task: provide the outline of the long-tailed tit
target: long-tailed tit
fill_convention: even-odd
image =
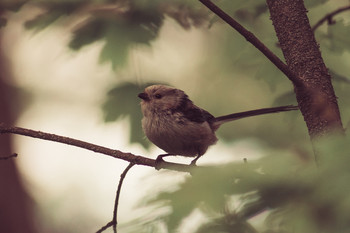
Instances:
[[[169,86],[161,85],[153,85],[148,87],[141,93],[137,96],[141,99],[141,107],[143,115],[142,124],[143,130],[150,141],[168,153],[159,155],[156,160],[158,164],[163,161],[162,157],[173,155],[179,155],[189,157],[197,157],[191,162],[192,166],[207,151],[208,147],[216,143],[218,140],[214,132],[224,123],[247,117],[271,113],[294,110],[298,110],[298,106],[285,106],[261,109],[215,117],[208,112],[196,106],[183,91]]]

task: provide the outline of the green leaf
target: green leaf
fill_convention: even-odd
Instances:
[[[305,0],[304,2],[305,6],[307,9],[318,6],[319,5],[324,4],[330,0]]]
[[[5,10],[7,10],[15,12],[19,11],[22,6],[28,1],[26,0],[2,0],[0,3],[0,9]]]
[[[83,47],[83,46],[88,45],[102,38],[106,32],[107,28],[104,21],[100,19],[94,19],[92,20],[88,20],[79,28],[74,31],[72,39],[69,44],[69,47],[74,50],[78,50]]]
[[[344,21],[342,20],[338,20],[335,24],[331,25],[328,26],[328,32],[327,36],[328,40],[328,44],[327,44],[330,50],[340,54],[346,51],[350,51],[350,25],[345,25]]]
[[[179,187],[176,191],[161,193],[149,203],[159,202],[168,205],[173,211],[164,216],[169,232],[174,232],[183,220],[195,209],[199,209],[208,216],[208,223],[204,224],[198,229],[197,233],[216,232],[257,232],[246,221],[266,210],[269,209],[267,220],[266,232],[349,232],[350,228],[349,218],[350,199],[349,195],[350,189],[348,183],[350,176],[348,165],[350,161],[350,136],[344,137],[334,137],[316,142],[320,166],[316,166],[299,159],[297,153],[283,151],[263,157],[258,160],[213,167],[197,168],[193,170],[192,177],[188,177]],[[238,200],[226,197],[242,197]],[[231,207],[237,205],[236,200],[241,206]]]
[[[164,20],[164,15],[168,15],[176,20],[185,28],[189,25],[201,25],[203,21],[207,19],[207,11],[203,12],[203,8],[198,8],[199,3],[193,4],[186,1],[162,1],[156,0],[150,1],[137,0],[128,2],[128,6],[126,10],[117,11],[113,8],[103,7],[103,4],[97,4],[97,9],[91,12],[91,16],[74,31],[69,47],[74,50],[78,50],[85,46],[93,43],[99,40],[104,40],[105,43],[100,54],[100,63],[110,62],[112,66],[115,70],[124,65],[128,59],[128,53],[131,48],[136,45],[142,45],[149,46],[152,41],[157,38],[160,29]],[[41,4],[46,12],[26,22],[25,26],[29,29],[43,30],[63,16],[69,16],[89,2],[83,1],[53,1],[53,2]]]
[[[141,25],[135,26],[124,27],[124,25],[119,25],[110,25],[107,30],[105,36],[105,44],[103,48],[100,56],[100,60],[102,63],[107,62],[111,62],[113,68],[115,69],[125,64],[127,60],[128,56],[128,52],[130,48],[134,45],[139,44],[149,45],[150,41],[155,38],[151,35],[149,31],[142,28]]]
[[[284,80],[283,73],[273,64],[268,60],[266,59],[262,59],[260,64],[258,65],[258,69],[255,77],[260,80],[264,80],[269,86],[271,90],[271,91],[275,91],[278,83],[279,83],[280,80]]]
[[[37,31],[43,30],[44,29],[53,23],[57,20],[62,16],[62,13],[58,11],[54,11],[52,12],[47,12],[39,15],[33,19],[26,22],[25,23],[25,27],[28,29],[34,29]]]
[[[247,233],[257,233],[258,231],[254,229],[254,227],[246,221],[240,218],[235,214],[226,214],[223,216],[215,219],[206,224],[202,225],[196,232],[197,233]]]
[[[77,50],[98,40],[104,39],[105,43],[100,55],[100,62],[111,62],[113,68],[116,69],[120,67],[126,63],[128,56],[129,49],[133,46],[142,44],[143,45],[149,46],[151,41],[155,39],[158,35],[159,30],[163,22],[163,17],[161,13],[157,11],[141,11],[134,9],[117,17],[113,15],[105,15],[101,16],[97,14],[95,18],[89,20],[73,33],[73,37],[69,45],[72,49]]]
[[[339,74],[336,72],[330,69],[329,68],[329,72],[333,80],[339,82],[347,84],[350,84],[350,78],[344,76]]]
[[[64,16],[68,16],[72,14],[86,3],[85,1],[61,1],[55,2],[55,1],[50,3],[46,2],[42,2],[42,7],[47,11],[37,16],[33,19],[29,20],[25,22],[25,27],[28,29],[34,29],[37,31],[43,30],[44,29],[53,23],[57,21],[60,17]]]
[[[297,105],[298,105],[296,99],[294,90],[290,90],[292,91],[288,91],[278,96],[277,96],[272,105],[275,106],[292,105],[290,104]]]
[[[150,16],[150,12],[144,12],[137,11],[133,12],[130,12],[127,18],[128,21],[114,22],[109,24],[105,37],[106,42],[100,56],[100,62],[106,62],[110,61],[112,63],[112,67],[115,69],[125,64],[127,60],[128,56],[128,51],[132,46],[140,44],[144,45],[149,46],[151,41],[155,39],[158,35],[158,33],[163,21],[163,17],[157,12],[153,12],[154,14]]]
[[[159,203],[168,203],[172,210],[170,214],[166,216],[165,221],[170,232],[174,232],[177,227],[178,228],[181,221],[197,208],[205,206],[209,210],[218,213],[224,209],[226,204],[228,195],[232,195],[254,191],[256,189],[251,184],[246,182],[248,177],[255,178],[252,180],[257,180],[260,174],[253,170],[257,169],[257,168],[255,163],[249,164],[243,164],[243,162],[239,164],[232,164],[221,166],[193,169],[193,176],[188,178],[185,182],[181,184],[178,190],[171,192],[165,192],[161,193],[155,198],[149,201],[148,204]]]
[[[253,9],[257,7],[259,7],[263,4],[267,5],[266,4],[264,0],[239,0],[233,1],[229,0],[225,0],[220,3],[221,8],[222,7],[227,11],[233,13],[237,11],[238,10],[245,9],[243,8],[248,9],[248,8]]]
[[[146,140],[143,132],[141,123],[142,115],[140,108],[140,101],[137,95],[144,90],[145,87],[152,84],[138,85],[130,83],[124,83],[113,88],[108,92],[107,97],[102,107],[104,118],[106,122],[110,122],[115,121],[122,118],[128,117],[130,121],[131,132],[130,135],[130,143],[138,142],[146,148],[150,146],[149,140]]]

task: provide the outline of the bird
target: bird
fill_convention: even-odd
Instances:
[[[156,167],[165,161],[162,159],[167,156],[175,156],[196,157],[192,160],[190,165],[196,165],[196,161],[206,152],[209,147],[217,142],[216,131],[222,124],[243,118],[265,114],[287,111],[298,110],[298,106],[292,105],[260,109],[231,114],[218,117],[215,117],[207,111],[195,105],[184,91],[170,86],[157,84],[146,87],[143,92],[139,93],[138,96],[141,100],[141,110],[143,115],[142,122],[142,128],[147,138],[154,144],[167,153],[159,155],[156,159]]]

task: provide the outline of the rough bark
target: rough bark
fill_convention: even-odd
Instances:
[[[295,85],[295,91],[297,100],[312,139],[337,131],[343,133],[343,128],[341,120],[336,96],[331,82],[331,78],[325,65],[320,52],[319,47],[316,41],[307,16],[307,11],[302,0],[267,0],[267,4],[269,9],[272,21],[285,59],[288,66],[296,75],[300,81],[298,85]]]

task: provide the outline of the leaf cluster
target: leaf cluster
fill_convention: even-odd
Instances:
[[[69,47],[74,50],[78,50],[97,41],[104,41],[104,45],[100,55],[100,62],[110,62],[113,68],[117,69],[126,63],[128,57],[128,53],[131,48],[138,45],[149,46],[151,42],[157,38],[162,25],[166,16],[172,18],[187,30],[193,26],[201,26],[206,20],[209,14],[196,4],[184,0],[178,1],[165,1],[155,0],[149,1],[141,0],[105,1],[91,1],[77,0],[75,1],[47,1],[33,2],[38,6],[42,8],[43,12],[25,23],[26,28],[39,31],[63,19],[75,17],[86,18],[83,22],[78,25],[72,33],[72,38],[69,43]]]
[[[160,204],[169,207],[170,211],[161,218],[162,222],[167,226],[168,232],[176,232],[184,221],[191,219],[191,213],[198,209],[206,218],[206,222],[197,227],[197,233],[219,232],[236,233],[249,233],[253,232],[276,233],[299,232],[350,232],[350,202],[348,181],[350,177],[350,173],[347,165],[350,161],[349,154],[349,138],[319,142],[319,150],[323,158],[333,158],[322,162],[319,167],[301,160],[295,154],[282,152],[270,155],[257,160],[244,163],[233,163],[220,166],[195,169],[190,177],[185,180],[176,191],[163,191],[148,202],[149,205]],[[154,224],[151,219],[143,222],[142,227]],[[259,219],[264,221],[263,225],[255,224]]]
[[[109,90],[105,101],[102,107],[104,114],[104,120],[107,122],[112,122],[125,117],[129,118],[131,124],[130,125],[131,129],[130,140],[131,143],[136,142],[141,144],[147,149],[150,145],[149,141],[144,139],[146,138],[143,135],[141,123],[142,116],[139,105],[140,101],[137,97],[138,94],[143,91],[145,87],[151,85],[149,82],[143,85],[137,85],[130,83],[125,83],[116,86]]]
[[[130,50],[136,45],[151,46],[153,41],[158,38],[162,26],[166,17],[172,18],[186,30],[193,26],[214,25],[220,25],[218,18],[209,12],[198,1],[172,0],[125,0],[116,2],[106,0],[94,1],[70,0],[64,1],[48,0],[46,1],[5,1],[1,3],[1,9],[5,10],[18,11],[25,4],[33,4],[43,9],[42,13],[27,21],[25,25],[28,29],[39,31],[44,29],[50,25],[60,25],[61,19],[67,19],[76,17],[84,19],[81,23],[76,26],[73,32],[69,47],[75,51],[99,41],[104,42],[100,55],[100,61],[110,63],[115,70],[126,64]],[[239,82],[238,78],[231,78],[241,72],[254,79],[268,83],[272,91],[276,91],[281,84],[289,85],[288,90],[276,97],[274,105],[280,105],[296,103],[292,87],[279,71],[263,56],[259,53],[242,38],[233,32],[231,28],[224,26],[225,30],[216,31],[218,36],[209,53],[215,53],[215,56],[209,56],[206,63],[211,64],[207,67],[217,67],[215,73],[230,77],[234,83]],[[282,58],[282,55],[275,36],[269,19],[265,1],[247,0],[231,1],[225,0],[218,3],[220,7],[239,21],[261,39],[271,50]],[[339,81],[341,85],[349,83],[349,79],[345,76],[346,68],[346,62],[340,63],[337,58],[349,50],[348,41],[350,37],[349,25],[342,19],[337,19],[335,24],[328,25],[326,30],[316,30],[316,35],[323,51],[323,55],[329,66],[335,81]],[[263,124],[259,129],[254,128],[250,131],[236,130],[234,135],[230,128],[220,131],[221,137],[230,140],[239,137],[250,135],[277,144],[283,144],[282,137],[267,137],[265,129],[277,130],[272,136],[281,133],[271,125]],[[309,0],[304,2],[311,12],[318,10],[327,0],[318,1]],[[125,114],[138,112],[138,105],[134,105],[135,101],[129,98],[130,102],[119,107],[134,106],[134,111],[126,109]],[[345,89],[335,90],[345,100],[349,97]],[[303,139],[303,133],[297,132],[293,135],[293,140]],[[0,18],[0,26],[6,25],[6,18]],[[132,142],[141,136],[132,134]],[[144,140],[140,140],[141,145],[145,145]],[[104,105],[103,110],[109,111]],[[132,130],[133,134],[140,132]]]

